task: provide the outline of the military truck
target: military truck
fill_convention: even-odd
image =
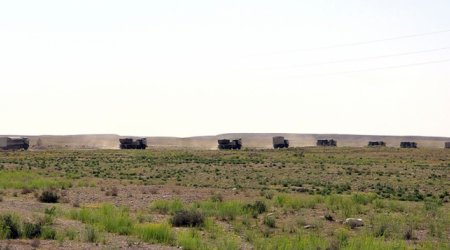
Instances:
[[[320,139],[319,141],[318,139],[316,145],[319,146],[332,147],[336,147],[337,145],[337,141],[333,139]]]
[[[400,144],[400,148],[417,148],[417,143],[415,142],[401,142]]]
[[[120,143],[120,148],[123,149],[146,149],[147,145],[147,141],[146,138],[135,139],[131,138],[122,138],[124,139],[119,139]]]
[[[288,140],[281,136],[276,136],[274,137],[273,138],[273,146],[275,149],[282,148],[289,148],[289,140]]]
[[[385,147],[386,145],[387,144],[383,141],[369,141],[368,143],[368,147]]]
[[[25,137],[0,137],[0,149],[5,150],[21,150],[19,149],[27,150],[29,147],[29,139]]]
[[[450,149],[450,142],[445,142],[445,144],[444,148]]]
[[[218,142],[218,149],[222,150],[227,149],[233,149],[240,150],[242,147],[242,139],[240,138],[236,139],[219,139]]]

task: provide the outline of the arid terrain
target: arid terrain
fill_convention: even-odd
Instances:
[[[7,152],[0,153],[0,249],[211,249],[450,249],[450,149],[424,148],[414,149],[353,147],[323,148],[310,147],[275,150],[269,149],[250,149],[227,151],[152,147],[146,150],[53,149]]]

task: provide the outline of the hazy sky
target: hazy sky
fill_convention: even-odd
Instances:
[[[340,133],[365,134],[450,136],[450,0],[418,1],[411,0],[281,1],[170,1],[80,1],[6,1],[0,1],[0,134],[54,134],[115,133],[123,135],[157,135],[180,136],[204,135],[234,132]]]

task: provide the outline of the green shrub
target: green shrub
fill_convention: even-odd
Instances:
[[[196,211],[179,211],[172,217],[171,222],[173,226],[180,227],[196,227],[203,226],[204,222],[204,217],[200,212]]]
[[[23,236],[29,239],[38,238],[41,236],[42,230],[42,225],[39,223],[32,223],[27,222],[23,223]]]
[[[296,241],[294,242],[295,244],[295,248],[293,249],[327,249],[329,245],[328,241],[322,237],[321,237],[317,235],[303,235],[299,237],[298,237]]]
[[[375,216],[372,222],[373,223],[372,228],[373,232],[373,236],[377,237],[390,238],[402,238],[401,233],[402,235],[401,228],[404,223],[402,219],[401,221],[401,218],[397,216],[387,215],[378,215],[376,216]]]
[[[41,195],[39,197],[39,201],[46,203],[57,203],[59,201],[59,197],[56,192],[49,190],[45,190],[47,191],[43,191]]]
[[[289,195],[279,195],[275,197],[275,205],[279,207],[293,209],[293,210],[297,210],[303,208],[315,208],[316,205],[323,202],[323,198],[319,196],[297,197],[299,196]]]
[[[0,216],[0,239],[16,239],[22,237],[30,239],[35,239],[41,237],[45,239],[52,239],[52,240],[56,238],[56,231],[48,225],[44,225],[44,220],[40,220],[35,223],[27,222],[21,223],[18,217],[8,214]]]
[[[93,225],[97,225],[104,229],[108,232],[115,233],[122,235],[127,235],[131,233],[134,226],[134,220],[130,217],[127,209],[122,207],[116,207],[110,204],[105,204],[99,208],[84,208],[77,210],[72,210],[70,213],[70,218],[81,221],[85,223]]]
[[[341,216],[346,218],[354,216],[357,214],[361,213],[362,209],[360,204],[356,202],[351,198],[346,196],[340,195],[331,195],[326,198],[326,202],[327,208],[333,212],[339,213]],[[363,197],[361,196],[356,196],[360,198],[356,198],[356,199],[361,201],[365,199],[360,197]]]
[[[50,208],[45,208],[44,212],[46,215],[53,216],[56,214],[56,208],[57,207],[53,206]]]
[[[255,203],[253,204],[248,204],[243,208],[248,211],[256,218],[257,216],[258,215],[263,213],[267,211],[267,207],[265,203],[262,201],[255,201]]]
[[[56,232],[54,228],[47,226],[46,226],[42,228],[42,235],[41,235],[43,239],[49,240],[53,240],[56,239]]]
[[[64,231],[64,235],[70,240],[74,240],[77,236],[77,234],[78,234],[76,230],[72,229],[67,229]]]
[[[219,202],[205,201],[197,202],[193,204],[192,208],[196,209],[202,212],[203,215],[208,216],[213,216],[221,220],[228,221],[234,220],[238,216],[247,213],[244,208],[244,204],[239,201],[227,201]]]
[[[262,201],[256,201],[253,205],[253,209],[259,213],[260,214],[261,214],[267,211],[267,207],[265,203]]]
[[[221,247],[218,249],[225,250],[238,250],[242,249],[241,246],[240,241],[234,237],[229,237],[229,236],[220,240],[218,244]]]
[[[222,202],[223,200],[223,195],[221,194],[214,194],[213,196],[212,194],[211,201],[216,202]]]
[[[151,224],[146,224],[137,226],[135,231],[137,236],[142,240],[146,242],[153,243],[171,244],[174,240],[174,237],[173,232],[171,228],[168,224],[159,224],[149,223]]]
[[[386,207],[386,202],[384,200],[380,199],[376,198],[378,199],[374,199],[372,202],[372,206],[373,204],[374,208],[378,209],[382,209]]]
[[[0,215],[0,239],[16,239],[20,237],[20,223],[17,217],[14,216],[10,214]]]
[[[428,223],[428,233],[429,235],[434,237],[441,238],[444,236],[445,228],[445,226],[441,223],[439,221],[435,221],[435,220]]]
[[[183,204],[180,200],[176,199],[174,200],[157,200],[151,203],[151,209],[160,213],[165,214],[175,214],[175,213],[180,211],[183,210]]]
[[[260,195],[264,197],[269,200],[271,200],[273,198],[274,194],[273,192],[264,190],[260,192]]]
[[[43,177],[37,174],[33,173],[29,171],[2,171],[0,174],[0,188],[25,189],[34,189],[57,188],[67,188],[73,186],[69,181],[57,178],[53,178]]]
[[[328,249],[329,245],[328,241],[323,238],[319,236],[306,234],[307,235],[302,235],[293,237],[285,236],[275,236],[275,237],[262,240],[255,242],[255,248],[263,250],[270,250],[274,249],[281,250],[302,249],[307,250]]]
[[[276,226],[276,222],[274,217],[270,216],[265,216],[263,221],[264,225],[265,225],[271,228],[275,228]]]
[[[233,201],[228,201],[226,202],[218,203],[218,206],[216,211],[215,212],[217,217],[222,220],[229,221],[234,220],[238,215],[242,215],[244,211],[243,206],[241,202]]]
[[[42,225],[49,225],[53,224],[54,217],[56,216],[56,207],[54,206],[49,209],[50,208],[45,208],[45,212],[44,210],[45,216],[39,220]]]
[[[388,200],[387,203],[386,207],[392,212],[404,212],[406,209],[405,205],[402,203],[398,201],[392,200]]]
[[[352,196],[352,200],[357,204],[366,205],[370,203],[377,198],[377,195],[375,194],[369,193],[365,194],[361,193],[354,193]]]
[[[288,197],[285,195],[279,195],[275,197],[275,204],[279,207],[284,207],[286,205]]]
[[[93,243],[98,242],[100,237],[99,238],[99,234],[95,228],[89,226],[85,228],[84,233],[84,239],[86,242]]]
[[[400,250],[407,249],[406,245],[401,241],[386,241],[382,238],[378,239],[368,236],[360,236],[358,237],[354,237],[349,239],[348,244],[344,247],[341,249],[346,250],[364,250],[385,249]]]
[[[178,245],[182,247],[182,249],[189,250],[196,250],[207,249],[205,245],[202,243],[201,238],[199,234],[196,230],[189,230],[187,231],[180,231],[177,235],[177,241]]]
[[[432,198],[426,198],[424,202],[424,210],[430,215],[435,216],[438,214],[439,210],[439,209],[442,205],[443,204],[441,200]]]
[[[449,249],[450,247],[448,242],[442,242],[438,241],[438,242],[432,240],[428,240],[426,241],[418,242],[418,245],[416,249],[430,250],[443,249]]]
[[[343,247],[347,245],[349,238],[349,231],[344,228],[338,228],[334,233],[337,241],[339,245],[339,247]]]

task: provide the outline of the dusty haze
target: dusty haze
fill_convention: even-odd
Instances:
[[[375,141],[381,140],[386,142],[388,147],[398,147],[401,141],[413,141],[417,142],[419,147],[443,148],[446,141],[450,141],[449,137],[402,136],[357,135],[331,134],[295,134],[273,133],[232,133],[210,136],[200,136],[180,138],[181,137],[147,137],[149,147],[166,148],[183,148],[206,149],[217,149],[217,139],[222,138],[242,138],[244,147],[255,148],[272,148],[272,136],[283,136],[290,140],[291,147],[300,147],[315,146],[316,140],[321,139],[334,139],[338,141],[338,146],[343,147],[362,147],[367,146],[368,141]],[[59,149],[63,148],[72,149],[119,149],[119,138],[129,137],[112,134],[98,134],[96,135],[62,135],[54,136],[50,135],[34,136],[29,136],[32,149]],[[40,147],[36,146],[39,138],[42,143]]]

